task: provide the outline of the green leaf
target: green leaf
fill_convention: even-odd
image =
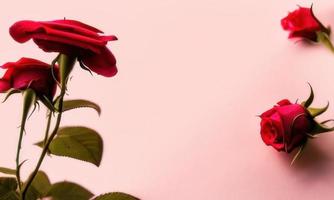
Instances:
[[[63,102],[63,111],[66,111],[79,108],[83,108],[85,107],[94,109],[98,112],[99,116],[101,113],[101,109],[99,105],[93,102],[87,100],[81,99],[76,99],[74,100],[67,100]]]
[[[14,191],[10,191],[10,192],[4,195],[5,196],[0,196],[0,200],[19,200],[19,195],[18,193]]]
[[[0,172],[6,174],[12,175],[16,175],[16,170],[8,168],[2,167],[0,167]]]
[[[27,193],[28,196],[32,196],[36,198],[40,198],[45,197],[46,193],[47,194],[51,187],[51,184],[49,179],[46,173],[42,171],[39,171],[36,175],[34,179],[27,192]]]
[[[40,198],[41,197],[37,190],[36,189],[36,188],[30,186],[25,196],[27,198],[25,199],[32,200],[36,200]]]
[[[141,200],[137,198],[128,194],[120,192],[111,192],[113,193],[109,193],[98,196],[93,199],[94,200]]]
[[[17,188],[17,182],[15,178],[4,177],[0,177],[0,200],[17,200],[18,198],[18,196],[16,192],[15,192]]]
[[[322,108],[316,108],[308,107],[307,110],[308,110],[310,114],[313,118],[323,113],[327,110],[329,106],[329,101],[326,106]]]
[[[46,173],[42,171],[39,171],[36,175],[32,183],[32,185],[41,195],[45,195],[50,189],[51,187],[51,183]]]
[[[75,183],[69,182],[63,181],[65,182],[61,182],[53,184],[46,196],[48,197],[52,197],[52,200],[87,200],[93,197],[93,194],[89,191],[83,187]]]
[[[15,178],[7,177],[0,177],[0,195],[1,195],[9,191],[15,191],[17,187],[17,182]]]
[[[101,162],[103,150],[103,141],[101,137],[95,130],[85,127],[77,126],[79,127],[64,127],[60,128],[58,132],[56,137],[51,141],[49,148],[50,153],[56,155],[69,157],[96,164],[94,165],[99,166]],[[40,143],[36,143],[37,146],[43,147],[43,142],[38,142]]]
[[[302,105],[306,108],[307,108],[312,104],[314,97],[313,89],[311,85],[310,84],[309,82],[308,84],[310,87],[310,91],[311,89],[310,94],[308,98],[305,102],[302,102]]]

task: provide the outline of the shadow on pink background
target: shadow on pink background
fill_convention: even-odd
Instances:
[[[84,163],[55,156],[47,159],[41,168],[49,173],[52,181],[66,180],[80,182],[95,193],[114,191],[128,192],[146,200],[174,200],[271,199],[276,200],[285,199],[323,200],[332,199],[334,180],[334,135],[326,134],[310,143],[300,161],[293,167],[288,166],[291,158],[264,145],[259,135],[259,119],[255,116],[285,97],[292,101],[305,98],[309,95],[308,81],[313,85],[316,95],[314,105],[323,106],[328,101],[334,104],[334,56],[322,46],[310,47],[287,40],[287,34],[280,28],[280,19],[299,5],[310,6],[312,1],[262,1],[188,0],[96,1],[20,1],[12,0],[2,4],[0,15],[1,22],[0,41],[1,47],[0,63],[16,60],[22,56],[35,57],[49,63],[56,54],[45,54],[32,43],[18,44],[9,37],[8,26],[20,19],[47,20],[63,18],[76,19],[101,28],[105,33],[118,35],[119,40],[108,45],[118,58],[119,74],[111,79],[91,75],[80,69],[75,70],[70,85],[68,98],[85,98],[99,102],[103,110],[100,118],[92,111],[83,109],[65,115],[63,125],[84,125],[97,128],[105,140],[104,158],[100,168]],[[17,95],[4,104],[0,104],[1,126],[0,136],[1,166],[14,167],[15,150],[18,131],[21,97]],[[33,116],[29,122],[23,148],[25,153],[22,157],[29,159],[23,169],[25,178],[35,164],[40,150],[32,144],[43,137],[45,110],[41,109],[38,115]],[[320,0],[314,3],[314,12],[324,24],[334,24],[334,5],[332,1]],[[323,119],[334,118],[334,107],[330,106]]]

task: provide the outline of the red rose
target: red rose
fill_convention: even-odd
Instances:
[[[28,58],[22,58],[16,62],[9,62],[0,67],[7,70],[4,75],[0,80],[0,92],[5,92],[12,88],[22,90],[29,88],[33,89],[38,95],[45,96],[51,100],[55,94],[57,85],[52,75],[51,69],[50,65],[34,59]],[[56,75],[58,72],[56,66],[55,68],[53,68],[57,70]]]
[[[299,9],[289,13],[287,17],[286,17],[281,20],[281,24],[284,30],[290,31],[289,38],[302,38],[317,42],[317,32],[320,31],[327,33],[329,36],[329,29],[325,28],[320,22],[314,15],[312,10],[312,6],[311,8],[299,7]]]
[[[306,109],[302,105],[289,103],[291,102],[287,100],[283,100],[277,103],[278,105],[269,110],[265,112],[261,115],[261,136],[265,144],[272,146],[279,151],[285,151],[289,153],[295,148],[305,143],[307,139],[307,133],[310,133],[314,125],[314,122],[312,117]]]
[[[114,76],[117,72],[116,63],[116,59],[106,46],[108,41],[117,40],[116,36],[102,36],[98,34],[103,32],[95,28],[80,22],[72,20],[56,20],[54,21],[19,21],[10,27],[10,35],[18,42],[23,43],[31,39],[42,49],[47,52],[58,52],[77,57],[79,61],[93,71],[101,75],[108,77]]]

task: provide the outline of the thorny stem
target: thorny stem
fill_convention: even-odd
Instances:
[[[20,169],[20,152],[22,144],[23,135],[24,133],[24,129],[26,121],[25,117],[22,117],[22,119],[20,129],[18,145],[17,149],[16,160],[16,176],[19,188],[21,191],[21,186]]]
[[[22,200],[25,200],[26,195],[27,191],[33,180],[37,174],[44,159],[47,153],[51,142],[56,135],[58,131],[60,124],[62,116],[63,99],[64,97],[66,88],[64,86],[61,90],[61,92],[59,100],[59,111],[54,129],[51,134],[49,138],[47,140],[44,146],[41,154],[37,164],[34,170],[30,176],[29,177],[26,184],[23,189],[22,194]]]
[[[43,144],[45,147],[45,145],[47,142],[47,141],[49,134],[51,122],[53,112],[50,110],[48,110],[48,115],[47,113],[48,119],[47,124],[45,132],[45,136]]]
[[[76,58],[62,54],[61,54],[57,57],[57,61],[59,64],[60,70],[60,77],[61,83],[60,81],[61,90],[58,101],[59,101],[58,113],[56,123],[54,128],[49,138],[47,138],[47,132],[44,140],[44,144],[43,149],[36,166],[33,172],[32,172],[23,188],[21,198],[23,199],[21,200],[25,200],[27,192],[29,188],[37,174],[48,151],[51,143],[54,138],[58,132],[62,116],[63,108],[63,103],[64,97],[66,93],[66,89],[68,77],[74,65]],[[50,112],[49,120],[51,120],[51,118],[52,112]]]
[[[21,190],[21,185],[20,168],[22,164],[21,162],[20,164],[20,153],[22,145],[23,135],[25,130],[25,126],[28,115],[29,112],[31,107],[36,103],[36,96],[35,92],[31,89],[30,90],[29,88],[24,91],[23,92],[23,106],[21,123],[19,137],[17,149],[16,160],[16,177],[18,184],[20,192]]]

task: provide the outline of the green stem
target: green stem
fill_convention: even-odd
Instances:
[[[21,190],[21,185],[20,170],[22,163],[20,163],[20,152],[22,145],[23,136],[26,122],[30,108],[35,104],[36,100],[36,96],[35,92],[31,89],[27,88],[29,89],[24,90],[23,93],[23,107],[21,123],[20,131],[19,136],[18,144],[17,148],[16,161],[16,176],[19,188],[20,192]]]
[[[21,186],[20,169],[20,152],[22,144],[23,135],[24,133],[24,129],[26,121],[25,117],[23,116],[22,118],[20,130],[19,137],[18,145],[17,149],[16,160],[16,176],[19,188],[19,190],[21,190]]]
[[[25,200],[26,195],[27,191],[33,180],[37,174],[44,159],[47,153],[51,142],[56,135],[58,131],[60,124],[62,116],[63,99],[65,94],[65,87],[63,87],[61,91],[60,97],[59,100],[59,111],[54,129],[51,134],[49,138],[46,142],[44,146],[41,154],[37,164],[34,170],[30,176],[29,177],[26,184],[25,185],[22,192],[22,200]]]
[[[328,34],[320,31],[321,32],[317,32],[317,37],[319,42],[320,42],[326,47],[330,50],[331,50],[332,53],[334,53],[334,47],[330,39]]]
[[[45,133],[45,136],[43,144],[45,147],[45,145],[47,142],[47,141],[49,134],[51,122],[53,112],[50,110],[48,110],[48,118],[47,125]]]
[[[323,41],[323,43],[333,54],[334,52],[334,47],[330,40],[329,39],[330,38],[326,38],[328,39],[327,41]]]
[[[62,116],[63,104],[64,97],[66,93],[66,89],[68,77],[71,71],[72,70],[76,60],[76,57],[74,57],[68,56],[64,54],[60,54],[57,61],[59,63],[60,73],[61,87],[61,91],[59,97],[59,103],[58,112],[56,123],[54,128],[50,136],[46,141],[43,147],[43,149],[36,166],[33,172],[32,172],[23,188],[22,193],[22,200],[25,200],[27,191],[28,191],[29,187],[32,183],[39,170],[46,155],[49,149],[49,147],[52,141],[56,135],[58,131],[60,124]]]

